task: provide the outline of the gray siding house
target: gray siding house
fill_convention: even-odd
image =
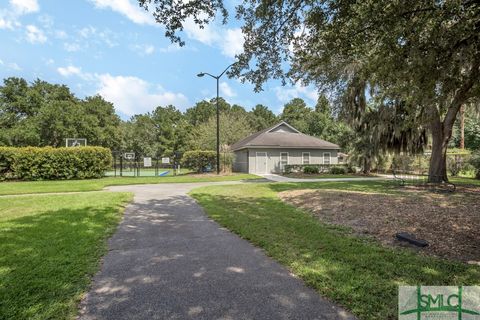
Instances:
[[[301,133],[286,122],[281,123],[251,135],[232,145],[231,149],[234,153],[235,157],[233,168],[234,171],[258,174],[281,173],[286,164],[338,164],[338,152],[340,148],[338,145]]]

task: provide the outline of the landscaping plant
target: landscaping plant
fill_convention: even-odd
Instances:
[[[106,171],[110,168],[112,161],[111,150],[101,147],[77,147],[73,148],[33,147],[24,147],[20,148],[10,147],[0,147],[0,180],[12,179],[27,180],[86,179],[103,177]]]
[[[215,151],[203,150],[196,150],[192,151],[188,151],[184,153],[182,160],[182,165],[185,167],[200,173],[206,171],[209,167],[212,171],[215,167],[216,155]]]

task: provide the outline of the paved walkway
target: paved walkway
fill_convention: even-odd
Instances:
[[[264,174],[259,176],[261,176],[269,180],[276,182],[320,182],[343,181],[366,181],[385,180],[391,178],[390,176],[373,177],[339,178],[319,178],[315,179],[301,178],[291,178],[279,175],[273,174]]]
[[[101,271],[94,277],[93,286],[81,304],[80,319],[262,319],[355,319],[346,312],[322,298],[313,290],[306,287],[302,281],[292,275],[283,267],[268,257],[259,249],[208,219],[201,207],[185,193],[195,187],[222,183],[198,183],[194,184],[165,184],[110,187],[109,190],[135,192],[135,201],[126,208],[124,218],[116,232],[109,242],[110,250],[103,260]]]

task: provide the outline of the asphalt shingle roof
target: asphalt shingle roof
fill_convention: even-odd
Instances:
[[[236,150],[252,147],[293,148],[326,149],[341,149],[338,145],[332,143],[318,138],[301,133],[297,130],[285,122],[280,122],[280,123],[249,136],[232,145],[231,149],[235,151]],[[297,132],[270,132],[281,125],[286,125]]]

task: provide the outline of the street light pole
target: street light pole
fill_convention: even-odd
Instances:
[[[196,75],[199,77],[204,77],[202,76],[207,75],[215,79],[216,79],[216,133],[216,158],[217,176],[220,172],[220,140],[219,119],[219,81],[223,74],[234,64],[230,64],[220,75],[216,76],[213,75],[209,73],[203,72],[202,72]]]
[[[219,81],[220,77],[216,78],[217,91],[216,102],[216,159],[217,175],[221,174],[220,173],[220,140],[219,119]]]

